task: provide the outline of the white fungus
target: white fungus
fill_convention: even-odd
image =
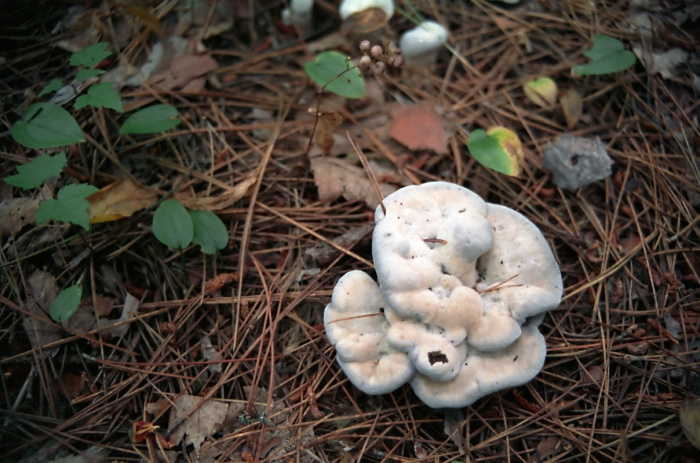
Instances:
[[[409,67],[415,67],[428,66],[434,64],[437,60],[439,50],[447,40],[448,36],[447,30],[440,24],[434,21],[429,20],[421,23],[416,27],[405,32],[400,39],[399,46],[405,61],[405,65]]]
[[[379,286],[364,272],[352,271],[341,278],[325,311],[326,333],[336,348],[339,363],[353,384],[366,393],[375,394],[389,392],[408,382],[427,405],[436,408],[454,408],[466,406],[491,392],[528,383],[541,369],[546,355],[545,341],[538,329],[545,312],[558,306],[562,295],[562,281],[558,265],[544,237],[534,224],[517,212],[502,206],[487,203],[468,189],[443,181],[400,189],[385,199],[386,215],[379,206],[375,213],[376,226],[373,235],[373,254]]]

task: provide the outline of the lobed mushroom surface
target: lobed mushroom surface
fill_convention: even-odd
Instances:
[[[542,368],[546,353],[546,343],[538,329],[545,312],[559,306],[563,287],[559,267],[545,238],[534,224],[518,212],[503,206],[488,203],[466,188],[446,182],[432,182],[421,185],[405,187],[384,199],[386,214],[379,206],[376,211],[372,245],[378,285],[364,272],[354,271],[342,276],[324,313],[327,335],[337,351],[338,362],[356,387],[369,394],[388,393],[408,382],[422,401],[434,408],[454,408],[469,405],[483,396],[501,389],[521,385],[531,380]]]

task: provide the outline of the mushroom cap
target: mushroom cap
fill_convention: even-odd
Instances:
[[[342,20],[344,21],[357,12],[372,8],[379,8],[385,11],[387,18],[391,18],[394,13],[394,4],[393,0],[343,0],[339,7],[339,14]]]
[[[417,66],[434,64],[437,58],[437,53],[448,38],[448,33],[446,28],[437,22],[428,20],[421,23],[417,26],[404,32],[400,39],[399,45],[407,65],[410,66]]]
[[[401,189],[384,199],[385,212],[379,206],[375,213],[376,226],[373,235],[373,253],[379,286],[364,272],[351,271],[338,282],[324,316],[328,337],[336,347],[338,360],[350,379],[359,389],[371,394],[389,392],[408,380],[420,398],[430,407],[463,407],[494,391],[523,384],[533,378],[542,367],[546,353],[546,344],[538,329],[546,311],[557,307],[561,300],[563,286],[559,267],[546,240],[536,226],[521,214],[505,207],[486,203],[476,194],[461,186],[444,182],[433,182]]]
[[[471,348],[457,376],[450,381],[438,381],[419,373],[414,376],[410,383],[418,397],[427,405],[433,408],[456,408],[468,406],[484,396],[500,390],[525,384],[535,377],[543,367],[546,355],[546,343],[538,328],[544,315],[541,315],[532,319],[522,327],[522,333],[516,341],[504,349],[492,352],[484,352]]]
[[[405,383],[413,374],[415,370],[407,354],[391,347],[386,340],[389,325],[386,318],[382,312],[385,302],[376,283],[366,273],[356,270],[345,274],[334,287],[331,300],[324,312],[324,322],[327,336],[336,349],[338,362],[352,383],[359,389],[368,394],[381,394],[393,391]]]

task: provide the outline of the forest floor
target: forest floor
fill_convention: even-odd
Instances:
[[[541,462],[699,462],[698,451],[683,433],[678,410],[700,394],[700,164],[698,160],[700,71],[698,6],[691,1],[526,0],[514,6],[483,1],[401,0],[387,25],[372,15],[341,24],[334,1],[318,1],[306,37],[278,20],[284,2],[133,1],[107,6],[92,2],[4,2],[2,16],[0,178],[15,174],[17,166],[41,154],[13,142],[9,132],[30,104],[52,98],[37,95],[54,78],[69,83],[77,70],[68,63],[71,53],[103,41],[114,54],[103,63],[103,81],[116,81],[125,111],[67,106],[88,140],[65,148],[69,161],[61,176],[27,192],[0,181],[0,394],[0,452],[3,461],[169,461],[398,462],[402,461]],[[561,306],[547,314],[540,328],[549,347],[544,369],[529,384],[489,395],[449,417],[424,405],[407,385],[380,397],[364,395],[346,379],[324,330],[323,313],[337,279],[353,268],[373,274],[371,241],[376,198],[349,138],[362,149],[383,189],[440,180],[463,184],[490,202],[514,208],[540,227],[560,264],[565,287]],[[309,149],[319,88],[306,76],[303,65],[329,46],[357,59],[361,54],[351,41],[376,29],[381,44],[414,26],[408,17],[416,12],[449,26],[449,41],[434,66],[387,70],[382,76],[366,76],[368,98],[348,101],[324,92],[321,109],[343,116],[325,156],[316,144]],[[35,225],[37,204],[70,183],[88,183],[101,189],[127,180],[131,200],[157,192],[123,219],[91,224],[89,231],[52,221]],[[159,201],[172,197],[219,216],[229,233],[228,245],[216,256],[203,254],[196,244],[177,251],[158,242],[152,231],[152,218]],[[611,174],[571,191],[556,186],[542,161],[548,145],[564,134],[601,141],[613,161]],[[508,127],[523,141],[524,160],[518,177],[501,174],[478,164],[465,147],[469,132],[496,126]],[[631,69],[600,76],[573,76],[572,66],[587,63],[594,34],[615,37],[640,57]],[[156,135],[119,135],[118,129],[131,112],[156,100],[176,106],[183,123]],[[413,104],[425,109],[425,129],[441,143],[411,149],[388,135],[402,111]],[[55,323],[46,312],[57,292],[78,283],[84,288],[80,308],[67,322]],[[525,97],[523,83],[543,75],[557,82],[560,99],[541,108]],[[170,44],[156,66],[161,78],[127,84],[158,42]]]

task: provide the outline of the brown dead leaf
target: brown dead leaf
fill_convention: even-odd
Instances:
[[[42,349],[43,346],[57,341],[61,339],[61,327],[51,323],[48,315],[48,311],[51,303],[57,296],[59,291],[55,278],[50,273],[39,270],[35,270],[29,277],[27,281],[28,285],[27,291],[28,297],[25,303],[26,309],[32,316],[24,315],[23,324],[33,349],[38,349],[43,359],[52,356],[56,353],[56,349]]]
[[[159,36],[162,36],[163,32],[163,26],[159,19],[150,13],[148,6],[142,0],[124,0],[126,1],[116,2],[114,5],[134,16],[155,33]]]
[[[158,197],[156,190],[146,186],[138,184],[130,180],[120,180],[107,186],[87,197],[90,204],[88,211],[90,215],[90,223],[98,223],[117,220],[130,216],[136,212],[152,206],[157,201]]]
[[[176,192],[174,196],[184,206],[190,210],[205,211],[217,211],[228,207],[237,201],[249,194],[251,188],[257,180],[257,175],[250,175],[236,185],[228,188],[225,192],[217,196],[211,196],[202,198],[190,196],[187,192]]]
[[[560,98],[560,103],[567,123],[567,127],[571,129],[577,124],[582,113],[582,100],[580,94],[574,89],[569,89],[562,94]]]
[[[35,215],[41,201],[37,198],[13,198],[0,202],[0,217],[3,217],[0,221],[0,237],[10,236],[18,232],[26,225],[35,221]]]
[[[311,166],[314,174],[314,178],[318,191],[320,202],[329,203],[342,196],[349,201],[362,200],[371,208],[375,209],[379,202],[366,175],[364,170],[344,160],[333,158],[318,158],[311,159]],[[383,198],[397,190],[394,186],[379,182],[379,188]]]
[[[194,79],[203,76],[207,73],[214,70],[218,67],[218,63],[209,54],[195,54],[189,53],[174,59],[168,71],[154,76],[149,83],[154,86],[162,90],[172,90],[184,87]]]
[[[230,273],[226,272],[217,275],[212,279],[206,283],[204,289],[204,293],[208,293],[219,290],[226,284],[232,281],[238,281],[239,277],[237,272]]]
[[[561,438],[557,436],[550,436],[538,444],[536,448],[535,453],[528,458],[528,463],[540,462],[545,460],[549,457],[563,450],[561,443]]]
[[[225,403],[212,400],[208,400],[197,407],[202,401],[202,397],[187,395],[181,395],[174,400],[174,406],[171,410],[169,421],[169,429],[173,430],[170,436],[170,441],[177,444],[187,435],[185,442],[186,445],[192,444],[197,452],[205,439],[213,434],[217,426],[224,422],[229,406]]]
[[[334,136],[333,134],[334,130],[342,124],[343,120],[342,116],[335,112],[327,112],[325,113],[319,113],[317,118],[319,118],[314,138],[317,146],[321,149],[324,155],[328,156],[334,144]]]
[[[416,106],[412,106],[398,114],[395,118],[389,130],[389,136],[413,151],[424,149],[430,150],[440,154],[448,154],[448,137],[444,127],[442,119],[433,111],[421,105]]]
[[[70,372],[64,372],[61,376],[60,380],[56,381],[57,390],[65,397],[69,399],[75,398],[81,394],[85,385],[85,378],[81,375]]]

